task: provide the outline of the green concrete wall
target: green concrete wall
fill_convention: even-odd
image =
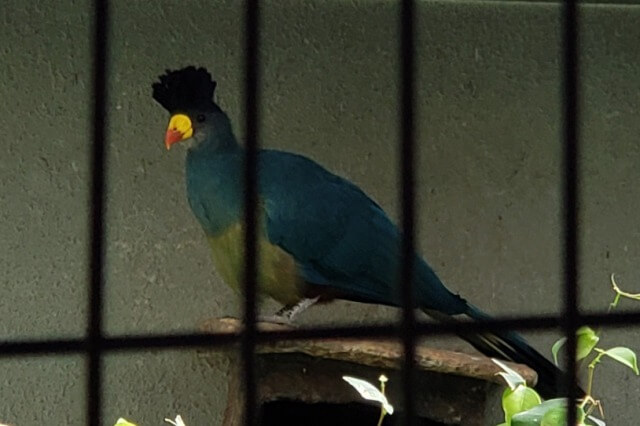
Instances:
[[[418,71],[418,195],[420,248],[449,286],[489,312],[500,314],[555,313],[561,309],[560,136],[559,14],[556,6],[535,2],[439,2],[419,4]],[[150,85],[163,70],[193,63],[210,67],[218,81],[218,101],[231,115],[241,136],[242,69],[241,6],[240,1],[118,1],[113,2],[109,115],[108,229],[105,326],[110,334],[193,331],[204,318],[238,314],[238,301],[213,272],[205,241],[185,201],[182,150],[166,151],[162,142],[168,114],[150,98]],[[0,339],[82,336],[86,327],[87,225],[91,98],[90,38],[91,10],[88,0],[44,0],[33,4],[9,0],[0,7],[0,122],[2,150],[0,157]],[[263,21],[263,145],[306,154],[360,185],[396,218],[399,202],[397,159],[397,10],[392,1],[286,1],[265,2]],[[622,286],[639,292],[640,210],[640,119],[640,6],[607,4],[583,7],[581,59],[584,80],[582,86],[583,185],[581,307],[591,310],[604,310],[610,299],[609,274],[615,271]],[[207,362],[191,351],[151,351],[107,356],[105,376],[105,426],[123,415],[144,425],[159,424],[164,417],[182,414],[189,425],[220,424],[228,380],[228,359],[221,355]],[[81,356],[0,358],[0,420],[18,425],[80,425],[84,423],[85,365]],[[610,424],[632,424],[639,414],[640,379],[621,367],[604,364],[596,381]],[[340,302],[305,313],[302,324],[360,324],[397,318],[394,309]],[[638,327],[606,332],[604,345],[626,344],[640,351]],[[557,334],[535,332],[531,341],[546,354]],[[470,351],[456,338],[433,343]],[[277,308],[268,302],[266,313]]]

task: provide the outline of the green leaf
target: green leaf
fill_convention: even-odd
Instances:
[[[137,426],[137,425],[123,418],[119,418],[114,426]]]
[[[583,326],[578,329],[576,333],[576,360],[580,360],[588,356],[594,348],[597,343],[598,343],[599,339],[594,330],[587,326]],[[558,356],[559,350],[566,344],[566,338],[562,338],[554,343],[551,350],[555,364],[558,365]]]
[[[563,337],[554,343],[551,350],[553,350],[552,351],[554,362],[557,366],[558,364],[558,360],[557,356],[560,349],[565,343],[567,339]]]
[[[502,407],[505,414],[505,420],[508,425],[513,416],[517,414],[530,409],[540,404],[542,399],[534,389],[526,387],[527,386],[522,384],[513,389],[505,389],[502,398]]]
[[[567,411],[565,407],[555,407],[546,412],[543,417],[540,423],[540,426],[567,426]],[[587,426],[584,422],[585,413],[583,408],[578,406],[576,409],[577,411],[577,426]]]
[[[349,376],[342,376],[343,380],[347,381],[351,386],[355,388],[362,397],[367,400],[375,401],[379,402],[387,413],[391,415],[394,411],[394,407],[389,403],[385,395],[376,387],[370,383],[364,380],[357,378]]]
[[[540,426],[565,426],[567,422],[567,412],[565,407],[554,407],[547,411],[543,416],[540,423]]]
[[[511,426],[566,426],[566,411],[567,403],[566,398],[559,398],[546,401],[536,406],[531,409],[516,415],[511,419]],[[586,415],[582,407],[576,407],[578,424],[582,426]]]
[[[594,330],[587,326],[583,326],[578,329],[576,333],[577,344],[576,353],[576,360],[580,360],[588,356],[598,342],[599,338],[596,334]]]
[[[181,415],[177,415],[175,419],[176,420],[168,419],[170,418],[165,418],[164,421],[175,426],[185,426],[184,420],[182,419]]]
[[[549,411],[553,409],[560,408],[565,409],[567,404],[566,399],[564,398],[554,399],[548,400],[524,412],[514,415],[511,420],[511,426],[540,426],[544,415]]]
[[[604,352],[604,354],[625,365],[632,369],[636,375],[640,374],[638,369],[637,362],[636,354],[630,349],[625,347],[615,347]]]
[[[525,379],[518,373],[514,370],[509,367],[503,362],[496,359],[492,358],[490,359],[504,371],[497,374],[503,377],[507,383],[507,384],[512,391],[520,385],[526,385]]]

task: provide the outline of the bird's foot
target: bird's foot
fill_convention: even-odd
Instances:
[[[257,321],[260,322],[270,323],[274,324],[283,325],[291,327],[296,327],[291,318],[284,315],[278,315],[277,313],[273,315],[261,316],[263,315],[257,317]]]
[[[294,305],[287,305],[280,309],[275,315],[275,316],[288,318],[287,319],[292,322],[294,317],[295,317],[308,308],[316,303],[320,298],[319,296],[314,298],[306,298],[302,299]]]
[[[314,298],[308,298],[302,299],[294,305],[287,305],[282,308],[273,315],[267,316],[259,316],[257,321],[266,322],[295,327],[293,320],[296,316],[314,304],[319,300],[319,296]]]

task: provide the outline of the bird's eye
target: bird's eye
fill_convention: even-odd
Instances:
[[[205,121],[205,115],[203,114],[199,114],[196,118],[197,121],[201,123]]]

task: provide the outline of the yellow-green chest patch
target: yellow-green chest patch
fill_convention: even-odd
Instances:
[[[258,249],[259,257],[257,279],[258,291],[261,295],[266,295],[285,305],[295,304],[302,298],[300,293],[303,283],[296,271],[295,263],[292,257],[279,247],[270,243],[263,232],[258,232]],[[218,236],[208,236],[208,241],[211,248],[213,261],[217,271],[226,283],[236,291],[241,294],[244,263],[244,236],[243,225],[238,223],[230,227]]]

